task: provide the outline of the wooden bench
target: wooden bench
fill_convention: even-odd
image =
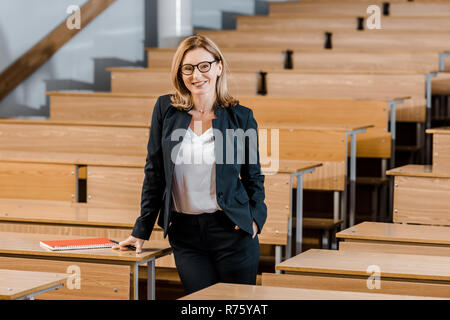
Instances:
[[[443,169],[446,168],[450,168],[450,127],[442,127],[438,128],[429,129],[425,132],[433,136],[433,159],[432,157],[433,164],[433,168]]]
[[[328,98],[337,98],[379,100],[392,100],[398,97],[411,97],[410,101],[397,108],[396,121],[425,121],[425,108],[426,104],[425,93],[426,80],[423,74],[412,73],[398,74],[364,74],[310,71],[306,72],[281,70],[277,71],[272,70],[266,74],[266,86],[262,86],[257,83],[258,76],[255,72],[247,71],[234,72],[231,82],[235,81],[233,88],[239,86],[239,90],[232,92],[235,96],[252,96],[263,90],[269,97]],[[166,70],[157,71],[153,69],[137,69],[116,68],[110,69],[112,78],[112,92],[117,93],[145,93],[157,95],[165,94],[172,91],[170,84],[170,73]],[[168,80],[165,84],[163,79]]]
[[[18,151],[59,153],[86,154],[98,154],[140,156],[145,156],[149,132],[148,128],[144,127],[138,127],[128,124],[122,125],[93,125],[71,121],[33,120],[25,120],[3,119],[0,122],[0,140],[1,150]]]
[[[262,274],[262,285],[270,285],[295,287],[311,289],[335,290],[428,296],[450,298],[450,257],[438,256],[368,252],[312,249],[287,260],[276,266],[276,269],[290,274],[276,276],[278,275]],[[379,289],[371,286],[376,284],[372,280],[379,275]]]
[[[316,3],[305,3],[301,2],[276,2],[270,3],[269,8],[270,16],[274,16],[297,13],[304,15],[321,15],[344,16],[357,16],[366,15],[367,7],[372,4],[378,4],[382,9],[383,7],[381,1],[357,3],[344,2],[332,5],[326,2]],[[450,11],[450,3],[442,2],[405,2],[401,3],[390,3],[388,10],[389,16],[394,17],[446,17]]]
[[[140,125],[144,123],[149,125],[151,120],[152,112],[158,96],[145,94],[131,94],[125,93],[117,94],[109,92],[89,92],[69,91],[63,92],[52,91],[45,93],[49,96],[50,104],[50,120],[59,121],[68,121],[90,123],[126,123]]]
[[[422,297],[381,294],[377,294],[350,292],[327,290],[317,290],[289,288],[285,288],[274,286],[262,286],[222,283],[218,283],[179,299],[180,300],[268,300],[414,300],[431,299],[428,297]]]
[[[359,135],[357,145],[357,157],[391,158],[391,137],[388,126],[389,113],[386,101],[342,99],[314,99],[250,96],[242,96],[238,98],[241,104],[251,108],[258,122],[291,122],[317,124],[352,124],[371,123],[373,127],[367,129],[367,132]],[[50,98],[51,113],[50,120],[79,121],[95,124],[103,123],[116,124],[128,123],[143,126],[150,125],[152,111],[157,95],[144,94],[81,92],[47,92]],[[123,105],[129,106],[124,112]],[[108,107],[112,109],[108,113]]]
[[[409,254],[438,256],[440,255],[450,257],[450,231],[448,227],[444,227],[423,225],[417,225],[389,223],[364,222],[335,234],[339,241],[339,250],[355,250],[369,252],[379,252]]]
[[[362,10],[358,16],[351,17],[329,16],[325,17],[317,16],[312,17],[308,16],[301,16],[294,14],[283,14],[283,16],[247,16],[239,15],[235,16],[237,25],[237,30],[244,31],[258,30],[273,31],[281,31],[296,30],[301,31],[305,30],[318,31],[340,31],[363,30],[368,30],[366,23],[368,15]],[[381,26],[383,30],[400,31],[446,31],[450,30],[450,23],[447,17],[403,17],[381,16]]]
[[[415,71],[425,73],[433,72],[438,70],[450,70],[450,63],[445,63],[450,59],[438,50],[431,51],[385,50],[366,50],[336,49],[332,50],[320,49],[302,49],[288,50],[288,48],[281,49],[263,48],[224,48],[222,51],[232,72],[240,70],[253,70],[257,72],[263,70],[269,70],[290,69],[307,71],[326,70],[333,70],[347,72],[351,70],[356,73],[365,72],[375,72],[388,71],[402,73],[406,71]],[[175,52],[175,48],[147,48],[148,62],[148,68],[165,69],[170,70],[173,56]],[[440,69],[440,59],[442,55],[444,68]]]
[[[34,300],[35,296],[44,293],[61,288],[70,276],[69,274],[36,272],[32,271],[28,271],[8,270],[0,269],[0,300]]]
[[[107,68],[107,71],[111,71],[111,91],[114,93],[144,93],[156,95],[163,95],[173,92],[172,85],[170,79],[170,72],[166,69],[127,68]],[[258,75],[252,72],[236,73],[234,72],[228,76],[229,85],[229,89],[234,96],[247,95],[255,95],[258,90]]]
[[[0,198],[34,199],[47,200],[70,201],[76,201],[77,189],[77,179],[76,175],[77,171],[77,166],[69,164],[24,163],[8,162],[0,162]]]
[[[228,30],[196,30],[197,34],[203,35],[208,37],[212,40],[221,48],[255,48],[264,47],[288,49],[342,49],[365,50],[407,50],[408,52],[415,51],[431,50],[444,51],[450,49],[449,41],[450,35],[445,31],[394,31],[384,30],[352,31],[331,31],[327,32],[317,31],[277,31],[255,30],[248,31]]]
[[[450,199],[448,196],[450,188],[450,172],[448,169],[436,167],[428,165],[407,165],[387,171],[387,175],[394,176],[394,203],[393,222],[404,223],[450,226],[450,213],[448,209],[450,206]]]
[[[0,213],[0,220],[4,223],[3,230],[18,232],[37,232],[54,233],[58,225],[65,228],[65,233],[78,234],[82,232],[79,227],[85,227],[89,235],[104,236],[114,235],[115,238],[124,238],[130,233],[139,212],[140,198],[140,193],[144,176],[143,168],[144,164],[142,159],[141,163],[131,163],[128,168],[124,162],[121,167],[113,165],[106,166],[95,163],[83,162],[85,174],[76,177],[85,180],[87,193],[83,195],[77,194],[75,199],[84,198],[86,203],[73,202],[37,201],[10,199],[0,200],[3,212]],[[290,175],[297,176],[310,171],[322,164],[302,161],[281,161],[277,172],[268,172],[266,179],[266,197],[270,215],[261,238],[261,243],[278,246],[287,244],[288,235],[291,238],[291,232],[288,228],[288,220],[292,218],[289,213],[292,207],[291,190],[294,182]],[[157,226],[157,231],[153,234],[152,239],[163,240],[162,231]],[[161,266],[174,266],[173,261],[162,261]],[[281,261],[281,246],[276,255],[277,262]],[[27,165],[11,155],[9,159],[17,159],[17,165]],[[65,159],[59,159],[63,164],[71,162],[70,157]],[[297,215],[301,214],[301,204],[297,208]],[[301,183],[296,186],[302,192]],[[314,219],[310,219],[306,222],[314,223]],[[44,162],[44,156],[39,159]],[[79,179],[75,184],[81,184]],[[76,161],[82,162],[82,158]]]
[[[225,48],[221,50],[225,57],[229,68],[230,67],[232,74],[234,70],[245,69],[254,69],[255,71],[259,71],[263,65],[265,69],[278,69],[283,68],[290,56],[285,50],[274,48]],[[146,48],[148,63],[147,67],[152,68],[161,69],[165,68],[169,71],[171,69],[172,61],[176,48]]]

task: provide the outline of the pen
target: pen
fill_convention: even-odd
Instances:
[[[136,250],[136,247],[131,245],[128,245],[124,247],[131,249],[132,250]],[[116,244],[119,244],[119,242],[111,239],[108,240]]]

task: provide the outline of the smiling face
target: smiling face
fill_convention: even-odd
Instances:
[[[186,75],[182,73],[182,78],[185,86],[190,92],[192,96],[199,95],[214,95],[216,90],[217,77],[222,74],[222,61],[213,62],[209,71],[204,73],[200,72],[198,68],[194,67],[193,73],[190,75]],[[182,62],[182,66],[187,64],[196,65],[202,62],[211,62],[217,59],[212,54],[203,48],[197,48],[187,52]],[[202,70],[202,64],[198,67]]]

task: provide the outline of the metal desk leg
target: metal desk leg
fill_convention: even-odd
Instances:
[[[281,263],[281,255],[282,249],[280,245],[277,245],[275,248],[275,265],[277,265]],[[276,275],[277,274],[281,274],[281,270],[275,270]]]
[[[425,135],[425,164],[429,165],[431,162],[432,147],[431,142],[431,135],[425,133],[426,129],[430,129],[431,127],[431,119],[432,115],[431,112],[432,102],[431,98],[432,98],[431,78],[437,76],[437,72],[431,72],[433,73],[426,74],[426,110],[426,120],[425,129],[423,134]]]
[[[147,266],[147,300],[155,300],[155,259],[153,258],[152,260],[148,261]]]
[[[340,216],[339,212],[340,208],[339,209],[340,203],[340,196],[339,191],[334,191],[333,194],[334,195],[333,202],[333,219],[336,220],[334,221],[339,220]]]
[[[52,286],[46,289],[40,290],[26,295],[22,297],[15,299],[18,300],[35,300],[35,296],[58,289],[64,286],[63,282]]]
[[[296,246],[295,250],[296,254],[302,253],[302,246],[303,226],[302,222],[303,218],[303,175],[306,173],[314,172],[314,168],[301,171],[291,175],[291,180],[293,175],[297,177],[296,201]]]
[[[350,227],[354,225],[355,223],[355,216],[356,182],[356,138],[355,134],[351,134],[351,147],[350,170],[350,204],[349,221]]]
[[[293,179],[294,175],[292,173],[290,176],[290,187],[289,191],[290,193],[289,197],[290,201],[289,206],[289,213],[290,211],[288,222],[288,237],[287,244],[285,250],[285,259],[287,259],[291,258],[292,254],[292,230],[293,210],[292,212],[293,204],[292,194],[293,186]]]
[[[302,252],[302,238],[303,234],[302,230],[303,226],[302,224],[303,214],[303,178],[302,174],[298,174],[300,175],[297,175],[297,179],[296,200],[297,200],[296,205],[296,219],[297,223],[296,230],[296,254],[298,254]]]
[[[139,300],[139,266],[143,264],[147,263],[147,300],[155,300],[155,259],[153,256],[152,258],[136,263],[135,272],[136,276],[135,277],[135,300]]]
[[[439,70],[440,72],[444,72],[445,70],[445,58],[450,56],[450,52],[443,52],[439,54]]]

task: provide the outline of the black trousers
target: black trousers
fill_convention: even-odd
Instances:
[[[176,266],[186,293],[189,294],[219,282],[246,284],[256,284],[256,279],[259,262],[260,250],[258,236],[253,237],[243,230],[235,230],[235,226],[222,210],[218,212],[195,215],[172,212],[172,223],[168,231],[169,241],[173,250]]]

